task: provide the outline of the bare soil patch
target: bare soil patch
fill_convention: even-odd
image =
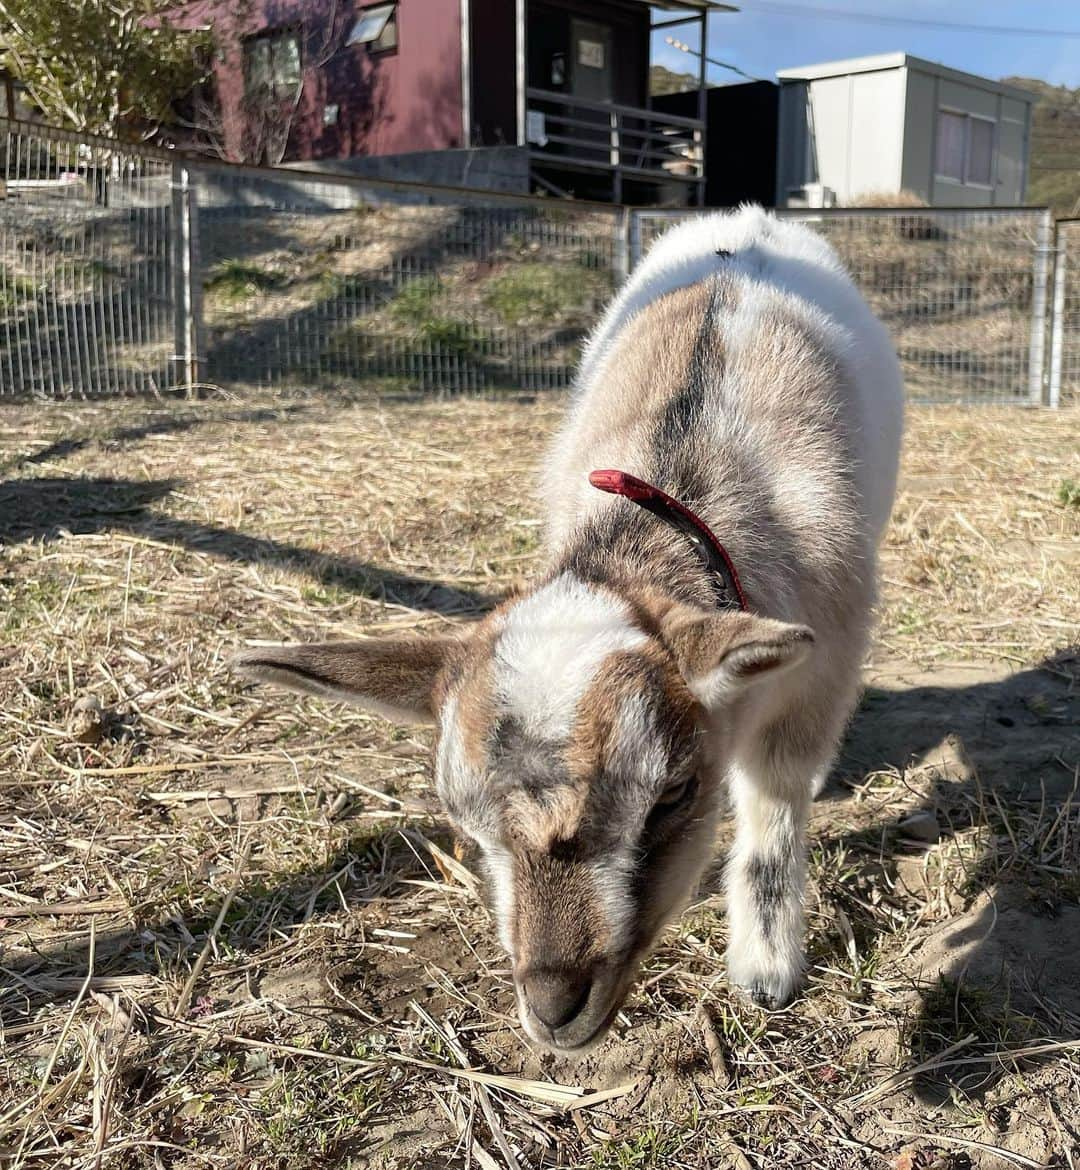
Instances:
[[[723,896],[717,871],[657,951],[610,1039],[577,1065],[534,1054],[516,1028],[506,966],[465,862],[456,863],[427,778],[428,736],[344,709],[241,688],[221,664],[242,642],[371,633],[465,622],[535,567],[539,534],[529,475],[562,406],[558,399],[449,402],[248,393],[234,401],[5,407],[0,426],[0,1164],[9,1167],[680,1167],[926,1168],[1080,1165],[1080,743],[1080,518],[1061,485],[1080,480],[1080,417],[1010,409],[912,411],[901,493],[885,548],[882,621],[863,700],[834,779],[814,810],[808,989],[791,1009],[769,1016],[735,998],[725,983]]]

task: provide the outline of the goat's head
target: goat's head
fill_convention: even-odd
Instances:
[[[438,723],[435,774],[438,793],[455,827],[480,848],[499,936],[511,959],[521,1021],[531,1038],[559,1052],[582,1051],[603,1036],[632,985],[640,961],[693,891],[711,852],[725,751],[748,689],[802,659],[813,637],[809,630],[743,614],[701,610],[642,597],[628,600],[565,575],[498,609],[461,639],[384,639],[253,650],[235,662],[248,676],[367,707],[389,717]]]

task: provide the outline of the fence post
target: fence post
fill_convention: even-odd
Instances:
[[[190,170],[182,161],[173,162],[171,183],[172,203],[172,240],[174,304],[174,362],[178,381],[189,390],[200,382],[201,342],[201,294],[195,199]]]
[[[616,221],[615,226],[615,238],[613,252],[613,267],[617,284],[621,285],[628,277],[632,269],[630,236],[632,211],[629,207],[621,206],[615,210]]]
[[[627,209],[629,218],[629,271],[633,272],[641,261],[642,255],[641,228],[641,212],[636,209]]]
[[[1043,213],[1037,230],[1032,311],[1032,328],[1029,352],[1029,373],[1028,394],[1029,402],[1034,405],[1042,405],[1043,392],[1046,333],[1047,292],[1052,214],[1047,208]]]
[[[1050,408],[1058,408],[1060,404],[1061,375],[1064,331],[1067,252],[1065,234],[1060,223],[1055,223],[1054,269],[1050,340],[1050,356],[1047,401]]]

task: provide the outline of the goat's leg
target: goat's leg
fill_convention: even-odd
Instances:
[[[730,784],[736,819],[736,837],[727,872],[727,899],[729,928],[728,977],[762,1007],[777,1008],[789,1003],[801,984],[804,966],[804,924],[803,901],[806,876],[806,826],[820,760],[797,761],[774,752],[754,753],[757,758],[736,763],[731,769]]]

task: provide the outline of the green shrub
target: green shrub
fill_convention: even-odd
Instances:
[[[1080,483],[1072,479],[1065,479],[1058,485],[1058,499],[1062,506],[1080,509]]]

